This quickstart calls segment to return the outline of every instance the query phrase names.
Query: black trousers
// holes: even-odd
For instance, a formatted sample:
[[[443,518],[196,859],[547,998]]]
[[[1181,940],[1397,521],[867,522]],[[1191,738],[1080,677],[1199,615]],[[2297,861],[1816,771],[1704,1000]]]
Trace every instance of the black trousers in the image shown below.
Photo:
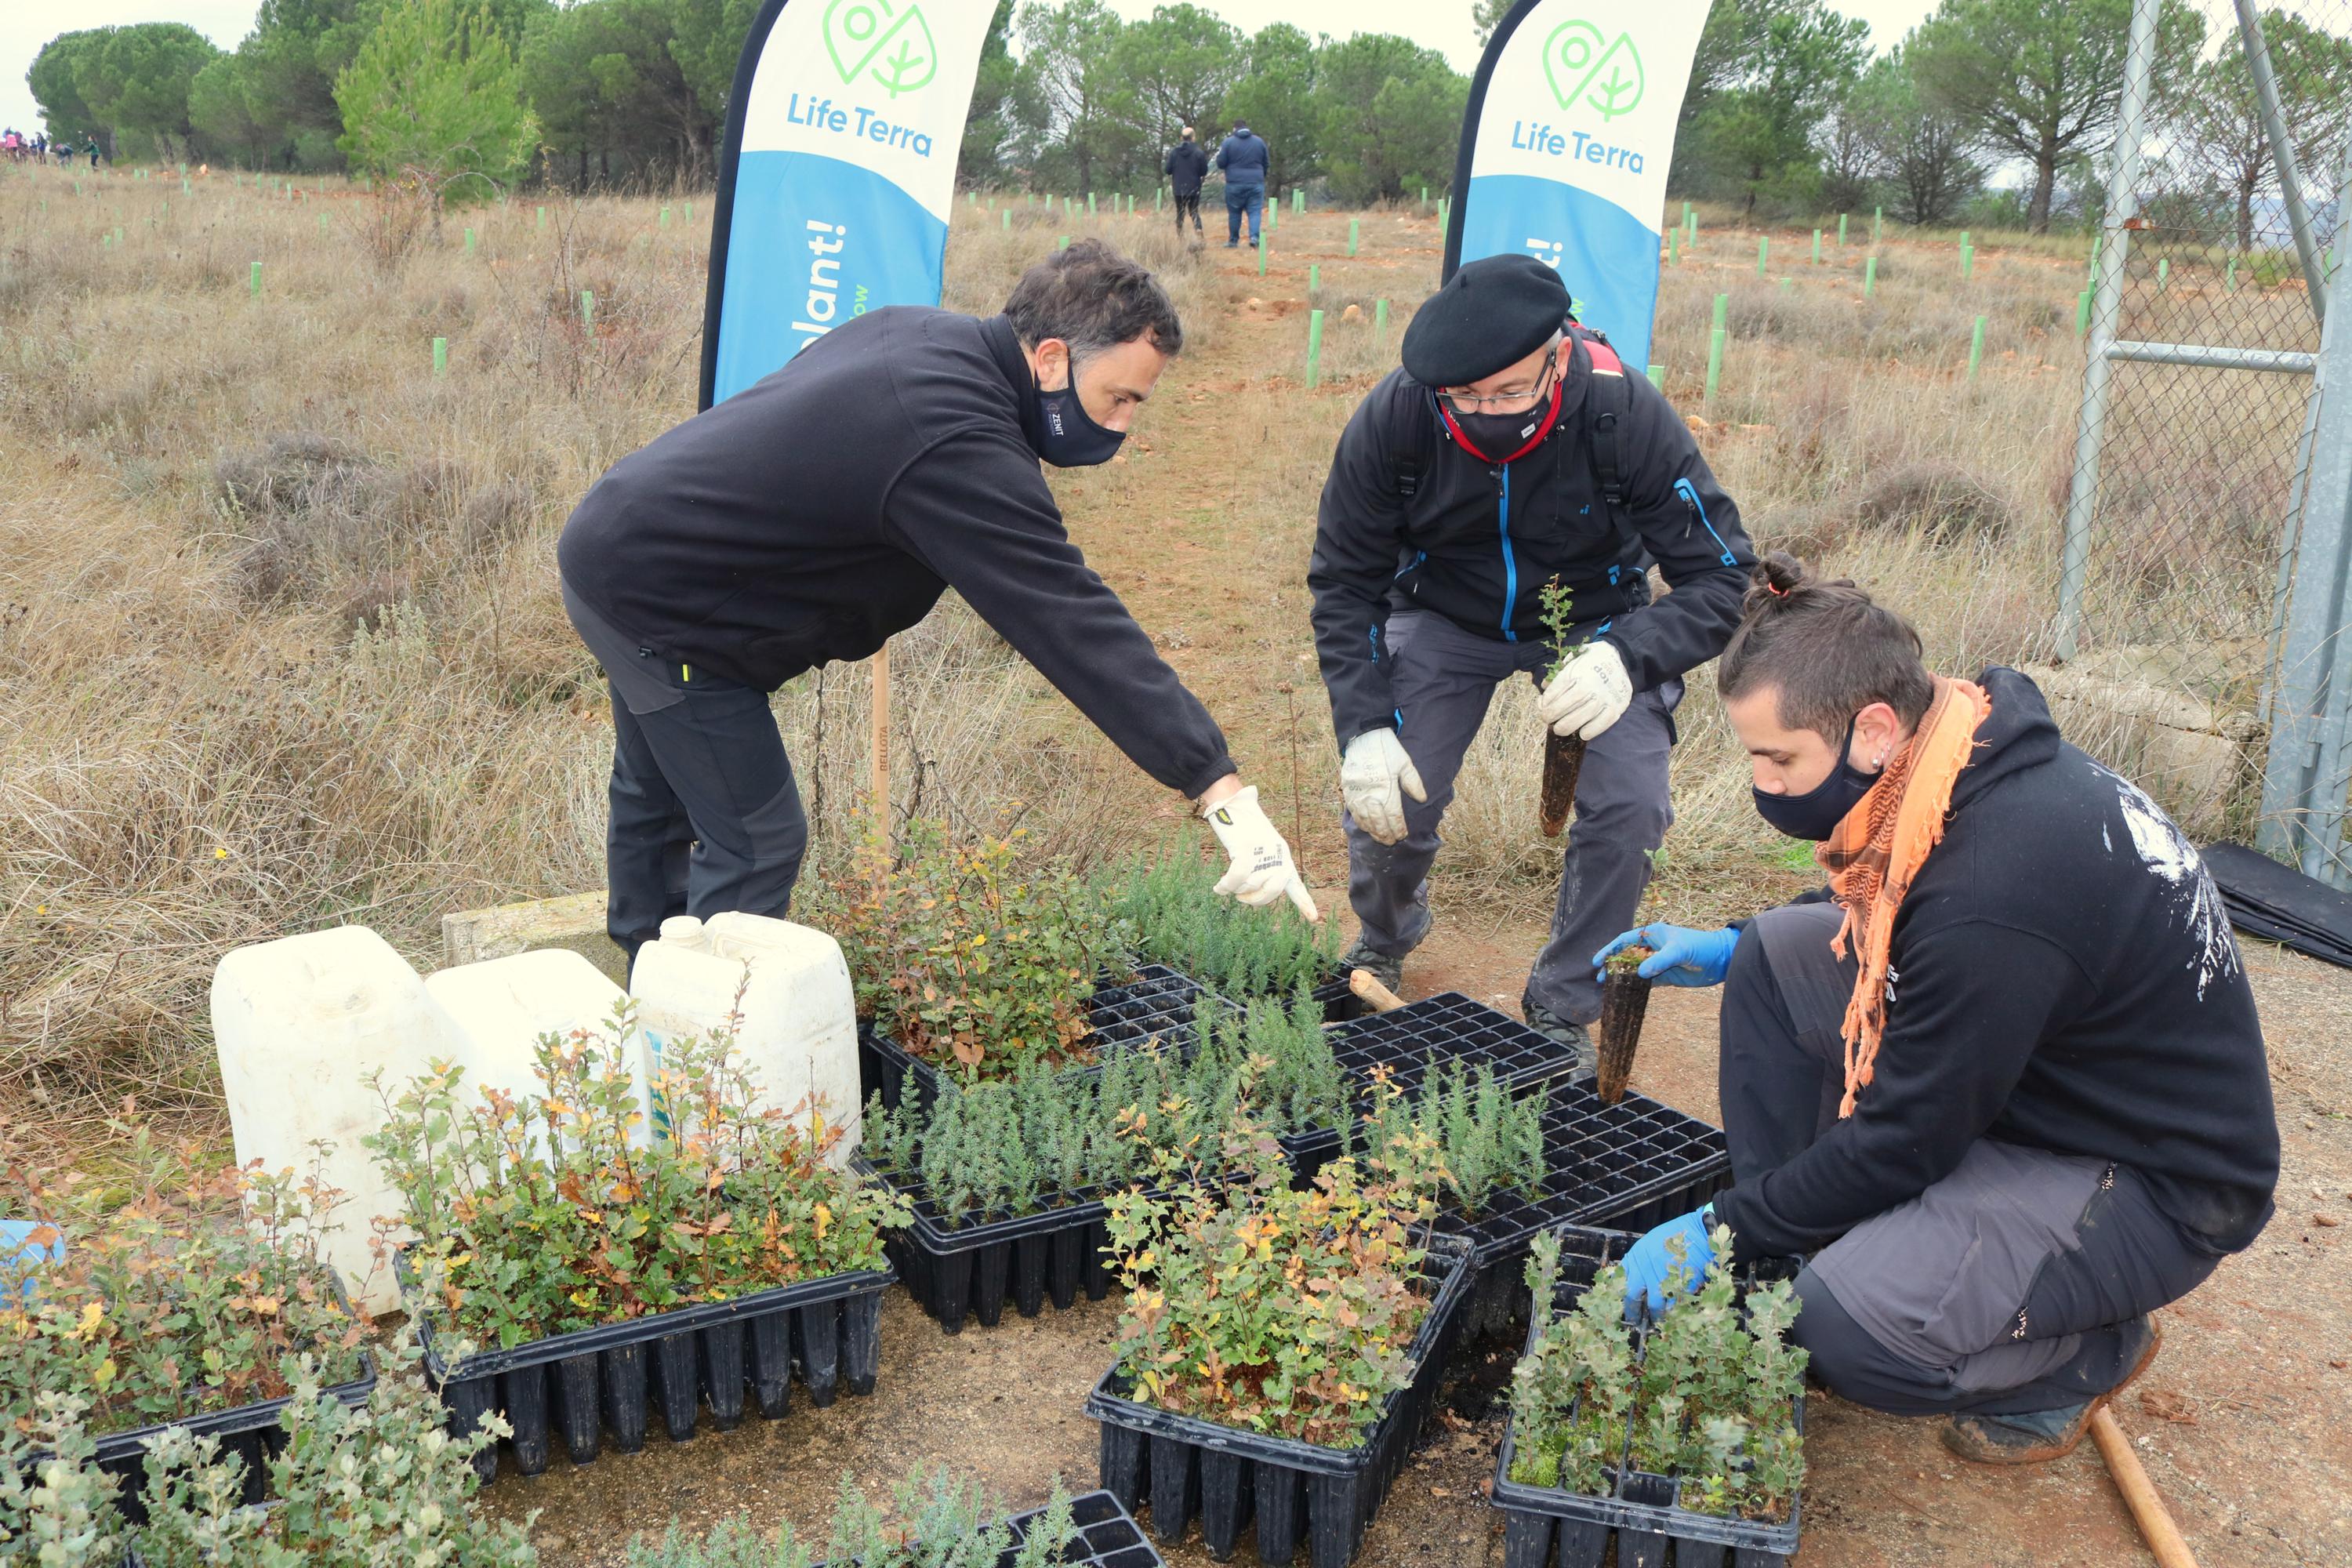
[[[1196,235],[1203,232],[1201,216],[1201,192],[1197,188],[1189,193],[1179,191],[1174,193],[1175,226],[1180,235],[1183,229],[1188,211],[1191,216],[1192,226]]]
[[[1979,1138],[1955,1171],[1920,1194],[1864,1220],[1816,1253],[1795,1282],[1803,1305],[1793,1335],[1811,1352],[1812,1373],[1840,1396],[1895,1414],[2016,1414],[2069,1407],[2114,1387],[2129,1372],[2144,1315],[2189,1292],[2219,1262],[2161,1212],[2128,1165]],[[1720,1020],[1720,1089],[1735,1180],[1750,1184],[1795,1157],[1834,1124],[1843,1081],[1843,1016],[1855,970],[1829,951],[1841,917],[1833,905],[1801,905],[1766,911],[1743,932],[1726,980]]]

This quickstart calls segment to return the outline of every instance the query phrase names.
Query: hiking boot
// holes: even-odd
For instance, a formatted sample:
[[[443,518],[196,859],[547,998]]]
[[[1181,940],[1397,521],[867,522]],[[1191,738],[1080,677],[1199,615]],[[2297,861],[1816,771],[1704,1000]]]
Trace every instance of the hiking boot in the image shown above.
[[[1523,994],[1521,1005],[1526,1023],[1538,1032],[1568,1047],[1574,1053],[1575,1073],[1589,1077],[1597,1073],[1597,1051],[1587,1026],[1563,1019]]]
[[[1964,1459],[1989,1465],[2022,1465],[2042,1463],[2066,1456],[2080,1443],[2094,1414],[2112,1401],[2148,1367],[2161,1345],[2161,1332],[2151,1317],[2137,1320],[2145,1342],[2123,1379],[2108,1391],[2083,1403],[2047,1411],[2008,1415],[1960,1415],[1948,1417],[1941,1435],[1945,1447]]]
[[[1359,969],[1369,971],[1378,982],[1392,993],[1398,992],[1401,983],[1402,958],[1375,952],[1360,937],[1339,959],[1339,967],[1344,975]]]

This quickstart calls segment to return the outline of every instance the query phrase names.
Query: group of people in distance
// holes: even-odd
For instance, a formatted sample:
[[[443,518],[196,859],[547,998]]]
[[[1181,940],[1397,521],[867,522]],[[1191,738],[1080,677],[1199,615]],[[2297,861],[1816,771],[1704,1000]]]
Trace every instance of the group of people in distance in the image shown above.
[[[2058,1456],[2158,1352],[2156,1313],[2252,1241],[2270,1217],[2281,1152],[2253,996],[2218,893],[2192,845],[2146,794],[2064,741],[2034,682],[2015,669],[1933,673],[1912,625],[1862,587],[1752,546],[1740,513],[1665,396],[1575,319],[1561,277],[1534,258],[1504,254],[1464,264],[1411,318],[1396,368],[1365,395],[1337,444],[1306,565],[1312,637],[1331,705],[1354,940],[1344,959],[1396,987],[1436,917],[1429,879],[1460,763],[1502,681],[1533,679],[1542,724],[1586,743],[1549,932],[1531,957],[1523,1016],[1590,1065],[1601,960],[1635,942],[1654,950],[1639,972],[1663,984],[1720,987],[1719,1081],[1733,1184],[1706,1205],[1643,1235],[1626,1258],[1630,1300],[1656,1310],[1727,1245],[1733,1261],[1799,1258],[1797,1337],[1826,1387],[1877,1409],[1943,1418],[1945,1442],[1969,1459],[2013,1465]],[[810,831],[769,695],[824,662],[866,658],[953,589],[1152,780],[1192,799],[1229,858],[1219,892],[1317,913],[1293,858],[1212,719],[1074,544],[1043,471],[1108,461],[1183,345],[1176,308],[1148,269],[1089,238],[1031,266],[993,317],[904,306],[872,310],[819,337],[780,370],[621,459],[578,503],[558,549],[564,604],[609,681],[615,732],[608,840],[611,935],[633,954],[669,914],[786,913]],[[1674,817],[1668,767],[1686,680],[1709,662],[1764,824],[1817,847],[1825,887],[1718,931],[1633,921]],[[1263,141],[1224,143],[1230,233],[1263,201]],[[1275,615],[1276,563],[1234,559],[1257,616]],[[1556,642],[1545,592],[1569,593],[1573,624]],[[1235,167],[1259,172],[1258,199],[1234,203]],[[1202,155],[1183,159],[1196,226]]]
[[[12,162],[47,163],[53,155],[59,165],[71,164],[77,155],[69,137],[54,142],[46,133],[22,133],[12,128],[0,131],[0,154]],[[101,155],[101,147],[93,136],[85,149],[91,168],[97,168]]]
[[[1213,167],[1224,174],[1228,226],[1227,248],[1238,248],[1244,216],[1252,247],[1258,245],[1271,163],[1269,144],[1239,118],[1215,154]],[[1199,208],[1203,184],[1213,163],[1208,153],[1196,142],[1193,126],[1181,127],[1181,139],[1164,159],[1163,171],[1170,178],[1177,233],[1182,237],[1189,213],[1195,245],[1206,243]]]

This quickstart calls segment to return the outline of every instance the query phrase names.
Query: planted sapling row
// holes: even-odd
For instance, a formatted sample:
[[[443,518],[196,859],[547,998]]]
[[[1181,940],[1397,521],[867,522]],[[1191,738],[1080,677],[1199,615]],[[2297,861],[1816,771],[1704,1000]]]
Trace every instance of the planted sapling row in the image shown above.
[[[1645,945],[1632,945],[1612,953],[1604,961],[1601,988],[1601,1011],[1598,1025],[1596,1090],[1602,1103],[1614,1105],[1623,1095],[1637,1050],[1654,982],[1638,973],[1639,966],[1652,956],[1653,950]]]
[[[894,847],[867,837],[842,874],[814,893],[808,918],[838,939],[849,968],[860,1019],[918,1058],[971,1081],[1010,1077],[1024,1064],[1073,1065],[1094,1059],[1088,1004],[1104,973],[1127,973],[1126,938],[1107,891],[1058,865],[1024,862],[1013,837],[957,844],[940,822],[915,819]]]
[[[1230,997],[1284,997],[1324,984],[1336,974],[1341,939],[1336,922],[1309,923],[1286,903],[1269,909],[1250,909],[1215,892],[1211,869],[1173,851],[1134,858],[1108,877],[1117,913],[1131,934],[1137,956],[1169,966]]]
[[[123,1173],[110,1186],[75,1177],[50,1184],[12,1164],[0,1181],[0,1213],[36,1220],[27,1251],[0,1257],[0,1429],[27,1432],[57,1401],[72,1403],[74,1429],[94,1439],[160,1424],[211,1416],[288,1396],[304,1375],[360,1396],[371,1373],[365,1322],[351,1309],[321,1249],[341,1195],[322,1182],[316,1164],[306,1177],[260,1168],[205,1170],[197,1149],[164,1147],[142,1123],[121,1121],[113,1129],[128,1140]],[[103,1445],[135,1454],[136,1440]]]

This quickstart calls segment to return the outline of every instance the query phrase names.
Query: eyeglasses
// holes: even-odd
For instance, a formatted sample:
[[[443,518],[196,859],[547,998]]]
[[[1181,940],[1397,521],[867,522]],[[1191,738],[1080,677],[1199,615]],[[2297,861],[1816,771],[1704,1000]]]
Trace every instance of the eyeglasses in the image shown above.
[[[1458,414],[1512,414],[1530,411],[1549,390],[1559,350],[1556,345],[1548,354],[1536,383],[1528,390],[1485,395],[1475,395],[1448,391],[1440,395],[1449,407]]]

